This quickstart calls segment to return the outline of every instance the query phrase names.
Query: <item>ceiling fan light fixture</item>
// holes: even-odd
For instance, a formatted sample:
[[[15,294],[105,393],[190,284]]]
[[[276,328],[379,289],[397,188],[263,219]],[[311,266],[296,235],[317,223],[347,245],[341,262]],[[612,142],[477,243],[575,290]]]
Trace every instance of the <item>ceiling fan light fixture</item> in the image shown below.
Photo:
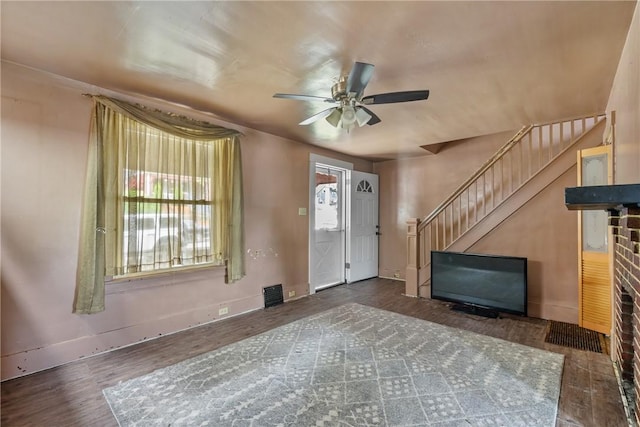
[[[366,111],[361,108],[357,108],[356,111],[356,119],[358,123],[359,126],[361,127],[368,123],[372,116],[366,112]]]
[[[351,123],[347,123],[341,122],[340,127],[345,130],[346,130],[348,134],[355,126],[356,124],[356,122]]]
[[[335,127],[338,127],[342,114],[339,108],[335,108],[326,118],[326,121]]]
[[[352,127],[355,122],[357,121],[356,112],[353,106],[347,105],[349,106],[344,106],[342,109],[342,126],[343,128]]]

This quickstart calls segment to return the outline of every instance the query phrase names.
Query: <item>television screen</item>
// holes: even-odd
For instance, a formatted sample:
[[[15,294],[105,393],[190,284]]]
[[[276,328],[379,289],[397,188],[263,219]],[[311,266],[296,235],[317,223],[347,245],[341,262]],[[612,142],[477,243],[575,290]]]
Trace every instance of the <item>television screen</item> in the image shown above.
[[[431,298],[493,309],[499,311],[523,315],[527,314],[527,258],[438,251],[431,251]]]

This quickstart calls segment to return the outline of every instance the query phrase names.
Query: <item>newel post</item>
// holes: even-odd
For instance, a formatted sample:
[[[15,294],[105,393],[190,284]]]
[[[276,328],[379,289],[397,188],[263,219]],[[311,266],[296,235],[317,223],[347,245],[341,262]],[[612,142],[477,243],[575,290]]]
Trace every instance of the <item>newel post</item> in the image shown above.
[[[420,250],[418,242],[418,229],[420,222],[420,218],[410,218],[407,222],[407,263],[406,272],[405,295],[414,297],[418,297],[419,258],[420,256]]]

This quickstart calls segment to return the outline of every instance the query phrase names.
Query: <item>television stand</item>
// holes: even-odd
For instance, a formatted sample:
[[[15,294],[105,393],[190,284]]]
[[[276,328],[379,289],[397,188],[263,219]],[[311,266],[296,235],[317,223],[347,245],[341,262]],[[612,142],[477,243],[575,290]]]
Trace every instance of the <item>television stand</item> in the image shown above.
[[[462,312],[467,314],[471,314],[485,317],[490,318],[498,318],[499,316],[498,311],[491,309],[483,307],[473,305],[465,304],[455,304],[450,307],[454,311]]]

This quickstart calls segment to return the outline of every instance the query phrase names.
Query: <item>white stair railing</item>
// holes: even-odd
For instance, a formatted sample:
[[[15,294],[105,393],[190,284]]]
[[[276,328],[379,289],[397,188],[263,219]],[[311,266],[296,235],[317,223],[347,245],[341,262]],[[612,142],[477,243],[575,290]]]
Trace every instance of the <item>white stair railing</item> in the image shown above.
[[[430,254],[432,250],[444,250],[464,234],[557,157],[572,146],[589,130],[606,117],[603,113],[596,115],[561,121],[525,126],[502,147],[477,171],[463,183],[444,201],[422,220],[414,218],[407,221],[408,232],[407,241],[407,294],[417,296],[420,271],[430,265]]]

